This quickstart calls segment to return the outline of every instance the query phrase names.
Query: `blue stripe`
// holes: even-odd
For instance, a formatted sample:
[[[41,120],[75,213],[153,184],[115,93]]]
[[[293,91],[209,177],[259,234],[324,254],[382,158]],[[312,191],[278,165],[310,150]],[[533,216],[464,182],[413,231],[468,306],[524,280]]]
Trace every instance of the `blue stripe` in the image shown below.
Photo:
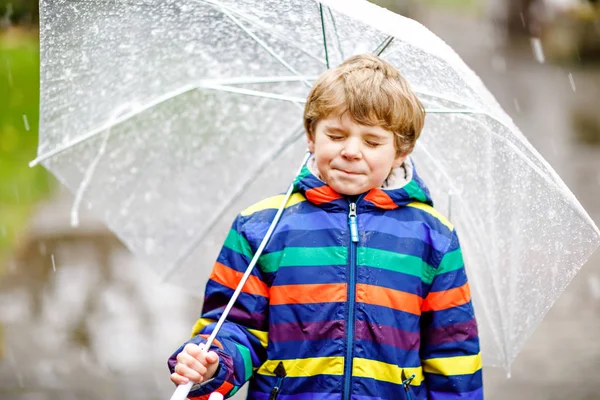
[[[323,266],[282,267],[278,270],[276,280],[273,282],[273,286],[302,284],[319,284],[342,283],[346,283],[346,271],[345,267],[337,266],[325,265]]]
[[[328,393],[310,392],[308,393],[302,393],[298,394],[290,395],[281,394],[277,396],[277,400],[337,400],[341,400],[341,393]],[[269,394],[260,392],[249,391],[248,399],[257,400],[269,400]]]
[[[433,282],[429,285],[424,285],[425,290],[427,293],[431,289],[437,292],[443,291],[463,286],[468,281],[465,269],[460,267],[459,269],[440,274],[435,277]]]
[[[473,374],[463,375],[454,375],[450,377],[443,375],[429,373],[425,373],[425,377],[430,391],[453,393],[456,397],[456,393],[467,393],[475,391],[481,388],[483,384],[482,375],[482,368]]]
[[[404,388],[399,384],[367,378],[354,377],[354,390],[353,399],[362,398],[375,398],[379,397],[383,399],[402,400],[406,398]],[[420,386],[416,386],[410,385],[411,400],[427,400],[427,391],[425,385],[421,384]],[[397,380],[401,380],[401,376],[399,376]]]
[[[429,345],[425,342],[422,343],[421,349],[423,353],[428,355],[428,358],[441,358],[470,355],[474,355],[478,354],[480,350],[479,341],[477,338],[472,338],[467,340],[450,342],[433,345]]]
[[[298,321],[307,322],[314,322],[343,319],[346,303],[342,302],[332,302],[330,303],[302,304],[294,304],[276,305],[270,306],[269,316],[271,324],[288,323],[298,323]]]
[[[421,366],[421,362],[419,353],[419,349],[413,350],[407,350],[384,344],[362,340],[355,340],[354,357],[380,361],[390,364],[397,365],[404,367],[417,367]]]
[[[429,326],[432,328],[436,328],[470,321],[475,318],[473,307],[470,302],[463,305],[444,310],[424,312],[421,316],[422,322],[424,326]]]
[[[272,359],[287,359],[306,358],[329,357],[339,357],[344,355],[343,349],[344,349],[345,338],[336,338],[338,339],[333,339],[298,341],[274,342],[269,342],[269,357]]]
[[[294,394],[313,393],[317,387],[322,393],[337,393],[337,399],[341,399],[341,394],[343,379],[343,375],[326,375],[321,375],[302,377],[290,377],[288,376],[284,378],[281,387],[280,396]],[[249,393],[249,398],[252,399],[251,393],[260,392],[270,394],[277,381],[277,376],[256,375],[250,384]],[[308,396],[304,398],[310,399],[312,397]]]
[[[419,277],[394,271],[383,269],[360,266],[358,268],[357,283],[368,284],[401,291],[414,294],[423,297],[424,294],[422,281]]]
[[[454,393],[431,391],[429,393],[429,400],[455,400],[458,398],[461,400],[482,400],[484,397],[484,393],[483,388],[480,388],[470,392],[463,392],[458,395]]]
[[[449,240],[447,233],[434,230],[419,218],[415,219],[407,218],[407,213],[415,209],[409,208],[400,214],[394,210],[384,214],[369,213],[361,214],[360,227],[368,232],[373,231],[391,235],[399,239],[417,239],[427,244],[436,250],[441,252],[448,246]]]
[[[244,273],[251,260],[251,259],[233,250],[223,246],[218,256],[216,261],[229,267],[232,269]],[[258,272],[255,270],[253,270],[253,275],[257,276]]]
[[[415,332],[420,332],[420,320],[419,316],[386,307],[374,305],[359,303],[357,307],[356,318],[357,320],[366,321],[372,324],[380,324],[395,327],[406,331]]]
[[[289,247],[304,247],[308,248],[317,247],[347,246],[346,242],[342,240],[346,232],[342,230],[335,229],[315,230],[306,229],[304,230],[290,230],[283,232],[274,233],[269,241],[267,248],[268,253],[284,250]]]
[[[361,241],[360,246],[365,247],[399,253],[414,256],[423,259],[427,262],[440,259],[444,254],[423,240],[415,238],[400,238],[391,234],[371,231],[361,236]]]

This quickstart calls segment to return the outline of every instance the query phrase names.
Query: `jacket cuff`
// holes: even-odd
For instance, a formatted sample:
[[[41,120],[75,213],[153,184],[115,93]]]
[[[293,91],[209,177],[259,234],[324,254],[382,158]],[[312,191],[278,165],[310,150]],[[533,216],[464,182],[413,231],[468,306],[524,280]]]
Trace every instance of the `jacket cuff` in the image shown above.
[[[193,385],[187,398],[195,400],[206,398],[213,392],[218,391],[226,397],[229,392],[233,389],[233,361],[230,355],[226,354],[219,345],[221,345],[215,339],[209,351],[215,351],[219,357],[219,366],[213,378],[201,383]],[[206,339],[200,335],[197,335],[186,342],[175,352],[171,355],[168,361],[169,370],[173,373],[177,362],[176,357],[184,348],[189,343],[193,343],[198,345],[206,343]]]

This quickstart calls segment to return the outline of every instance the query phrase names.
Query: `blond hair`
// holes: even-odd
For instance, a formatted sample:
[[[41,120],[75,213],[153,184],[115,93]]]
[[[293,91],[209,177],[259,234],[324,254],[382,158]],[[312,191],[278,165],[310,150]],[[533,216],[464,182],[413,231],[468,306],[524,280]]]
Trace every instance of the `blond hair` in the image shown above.
[[[425,111],[420,101],[396,68],[389,63],[373,55],[364,54],[351,57],[340,65],[321,74],[313,86],[306,102],[304,114],[304,125],[309,136],[314,138],[314,128],[319,121],[334,115],[341,117],[346,113],[358,124],[370,126],[379,126],[394,133],[394,144],[399,155],[406,155],[412,151],[424,125]]]

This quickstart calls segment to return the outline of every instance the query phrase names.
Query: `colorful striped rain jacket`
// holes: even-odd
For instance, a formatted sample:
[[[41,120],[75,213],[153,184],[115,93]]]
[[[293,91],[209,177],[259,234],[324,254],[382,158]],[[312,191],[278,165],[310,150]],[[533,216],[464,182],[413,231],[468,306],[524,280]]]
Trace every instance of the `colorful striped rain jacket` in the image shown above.
[[[296,188],[271,239],[213,345],[220,356],[220,367],[214,379],[202,387],[195,385],[189,398],[205,398],[214,390],[231,397],[249,379],[248,399],[271,400],[323,400],[430,399],[483,399],[481,360],[477,328],[458,238],[452,225],[433,208],[428,190],[409,164],[408,184],[396,189],[374,189],[352,200],[338,194],[316,177],[305,167],[296,181]],[[235,220],[207,283],[202,315],[195,325],[191,342],[200,343],[210,334],[268,228],[283,198],[276,195],[243,211]],[[182,347],[168,360],[171,370]]]

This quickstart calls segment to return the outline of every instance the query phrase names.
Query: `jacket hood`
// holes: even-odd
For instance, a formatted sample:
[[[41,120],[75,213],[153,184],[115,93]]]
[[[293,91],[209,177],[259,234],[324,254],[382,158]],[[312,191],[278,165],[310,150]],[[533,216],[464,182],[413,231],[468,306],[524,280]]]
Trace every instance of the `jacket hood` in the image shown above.
[[[375,188],[361,195],[360,208],[389,210],[397,208],[413,202],[418,202],[433,205],[429,190],[417,173],[412,159],[408,156],[403,165],[393,170],[391,174],[380,188]],[[304,166],[295,180],[295,191],[303,194],[307,200],[322,208],[331,210],[348,208],[349,198],[336,192],[318,177],[313,157],[311,157]]]

